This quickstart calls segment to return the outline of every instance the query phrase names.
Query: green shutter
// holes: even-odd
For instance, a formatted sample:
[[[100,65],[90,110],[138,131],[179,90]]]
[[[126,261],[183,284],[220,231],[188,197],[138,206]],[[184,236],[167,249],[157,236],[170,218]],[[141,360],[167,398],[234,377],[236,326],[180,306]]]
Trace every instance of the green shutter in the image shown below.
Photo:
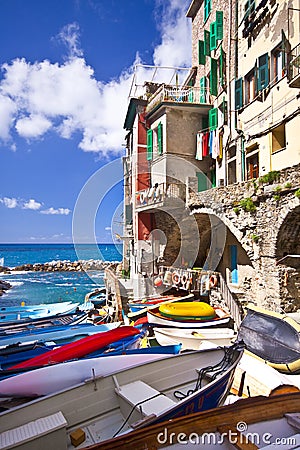
[[[210,56],[210,32],[208,30],[204,30],[204,53],[206,56]]]
[[[206,77],[204,76],[200,78],[200,97],[199,99],[200,103],[208,103],[208,102],[206,98]]]
[[[211,9],[211,0],[204,0],[204,21],[206,21],[210,13]]]
[[[161,121],[158,125],[157,132],[158,148],[158,154],[161,155],[163,150],[162,132],[162,124]]]
[[[197,172],[196,175],[198,179],[198,192],[201,192],[207,190],[207,176],[202,172]]]
[[[220,85],[223,86],[224,86],[224,52],[222,47],[220,48],[219,65],[219,71]]]
[[[222,40],[223,38],[223,11],[216,11],[216,39],[218,40]]]
[[[213,95],[217,96],[218,94],[218,84],[217,65],[217,60],[213,58],[211,58],[210,77],[210,93]]]
[[[204,47],[204,41],[200,40],[198,42],[198,57],[199,65],[205,65],[206,59]]]
[[[214,108],[210,110],[209,111],[209,129],[212,130],[216,129],[218,126],[218,108]]]
[[[269,58],[267,53],[258,58],[258,66],[257,79],[257,83],[258,91],[260,91],[264,89],[268,86],[269,82]]]
[[[188,95],[188,101],[189,103],[193,103],[194,101],[194,90],[192,89],[190,89]]]
[[[235,109],[237,110],[243,107],[243,79],[241,78],[235,80]]]
[[[147,132],[147,159],[148,161],[152,160],[153,150],[153,130],[151,129],[150,128]]]
[[[210,25],[210,50],[212,50],[216,49],[217,45],[216,32],[216,22],[212,22]]]

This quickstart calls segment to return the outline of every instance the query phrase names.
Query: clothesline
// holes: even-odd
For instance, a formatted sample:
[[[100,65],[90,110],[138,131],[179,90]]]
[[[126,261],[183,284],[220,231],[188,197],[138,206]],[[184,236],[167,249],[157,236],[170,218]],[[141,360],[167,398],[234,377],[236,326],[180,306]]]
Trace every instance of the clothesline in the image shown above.
[[[202,160],[206,156],[210,156],[214,159],[223,159],[223,136],[224,132],[222,128],[216,130],[216,129],[209,131],[202,131],[197,133],[196,152],[195,158],[198,160]]]

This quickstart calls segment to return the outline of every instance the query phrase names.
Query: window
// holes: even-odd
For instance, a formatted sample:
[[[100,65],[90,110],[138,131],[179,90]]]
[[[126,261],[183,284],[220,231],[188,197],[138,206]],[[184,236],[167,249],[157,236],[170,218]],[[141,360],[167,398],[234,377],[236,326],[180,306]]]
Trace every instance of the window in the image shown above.
[[[280,44],[280,45],[275,48],[272,52],[271,57],[271,74],[272,82],[276,83],[278,81],[283,78],[284,74],[285,60],[285,53],[283,50],[283,43]]]
[[[234,183],[237,181],[236,172],[236,159],[231,160],[233,161],[228,162],[228,168],[227,172],[228,182],[229,185]]]
[[[256,84],[255,69],[252,69],[251,72],[248,73],[245,78],[245,103],[247,104],[254,100],[256,96]]]
[[[210,56],[210,32],[208,30],[204,30],[204,52],[205,56]]]
[[[217,48],[217,43],[216,26],[216,22],[212,22],[210,25],[210,50],[213,50]]]
[[[206,21],[211,11],[211,0],[204,0],[204,21]]]
[[[249,16],[253,11],[254,13],[255,7],[255,0],[248,0],[245,2],[244,11],[245,11],[244,15],[244,19]]]
[[[247,176],[247,180],[248,180],[259,177],[259,155],[258,150],[257,152],[246,157]]]
[[[286,139],[285,124],[281,124],[272,131],[272,153],[273,153],[280,150],[285,148],[286,146]]]
[[[217,40],[222,40],[223,38],[223,11],[216,11],[216,36]]]
[[[158,128],[153,129],[152,138],[152,147],[153,153],[155,153],[157,155],[161,155],[163,151],[163,147],[162,130],[162,123],[160,122],[157,127]],[[148,143],[147,145],[147,150],[148,148]],[[151,158],[148,159],[152,159],[152,156]]]

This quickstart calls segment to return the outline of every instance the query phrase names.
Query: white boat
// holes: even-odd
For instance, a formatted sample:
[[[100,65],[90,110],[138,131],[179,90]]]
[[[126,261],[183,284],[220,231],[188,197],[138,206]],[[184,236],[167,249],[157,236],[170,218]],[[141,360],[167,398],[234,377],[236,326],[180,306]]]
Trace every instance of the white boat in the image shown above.
[[[93,377],[71,388],[29,402],[0,413],[0,441],[5,442],[3,449],[13,446],[22,445],[26,442],[27,448],[63,449],[70,448],[83,448],[124,433],[169,419],[216,407],[223,403],[232,383],[233,373],[243,353],[243,346],[239,344],[231,347],[189,352],[184,353],[116,372],[107,376]]]
[[[135,354],[133,355],[121,355],[92,358],[66,362],[37,369],[28,371],[12,377],[6,378],[0,381],[0,397],[37,397],[52,394],[83,382],[92,377],[101,377],[119,370],[143,364],[163,358],[171,354]]]
[[[79,305],[79,303],[73,303],[69,301],[65,302],[56,303],[48,304],[29,305],[11,306],[4,306],[0,307],[0,322],[3,322],[17,320],[31,318],[39,318],[56,315],[57,314],[65,314],[70,313],[75,311]]]
[[[172,328],[154,327],[153,329],[157,342],[161,345],[168,345],[176,343],[182,343],[182,350],[196,350],[201,349],[201,345],[204,341],[208,341],[214,344],[223,346],[226,345],[230,345],[235,336],[234,330],[227,328],[214,328],[210,329],[206,328],[200,330],[198,329],[192,329]]]

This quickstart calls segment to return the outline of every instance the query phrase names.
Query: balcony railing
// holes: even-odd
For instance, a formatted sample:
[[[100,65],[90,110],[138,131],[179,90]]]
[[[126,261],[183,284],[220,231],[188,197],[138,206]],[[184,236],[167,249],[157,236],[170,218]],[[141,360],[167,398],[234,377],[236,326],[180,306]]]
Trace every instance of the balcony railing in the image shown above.
[[[288,77],[290,87],[294,87],[299,88],[300,86],[300,44],[297,45],[297,46],[292,49],[289,55]]]
[[[136,204],[136,208],[141,208],[164,203],[168,199],[180,199],[184,201],[186,200],[186,187],[184,184],[176,183],[161,183],[154,186],[136,193],[136,199],[135,197]]]
[[[154,94],[150,98],[146,110],[147,114],[151,111],[162,102],[180,103],[191,104],[202,104],[207,105],[211,104],[211,96],[207,88],[202,88],[190,86],[181,87],[162,84]]]

